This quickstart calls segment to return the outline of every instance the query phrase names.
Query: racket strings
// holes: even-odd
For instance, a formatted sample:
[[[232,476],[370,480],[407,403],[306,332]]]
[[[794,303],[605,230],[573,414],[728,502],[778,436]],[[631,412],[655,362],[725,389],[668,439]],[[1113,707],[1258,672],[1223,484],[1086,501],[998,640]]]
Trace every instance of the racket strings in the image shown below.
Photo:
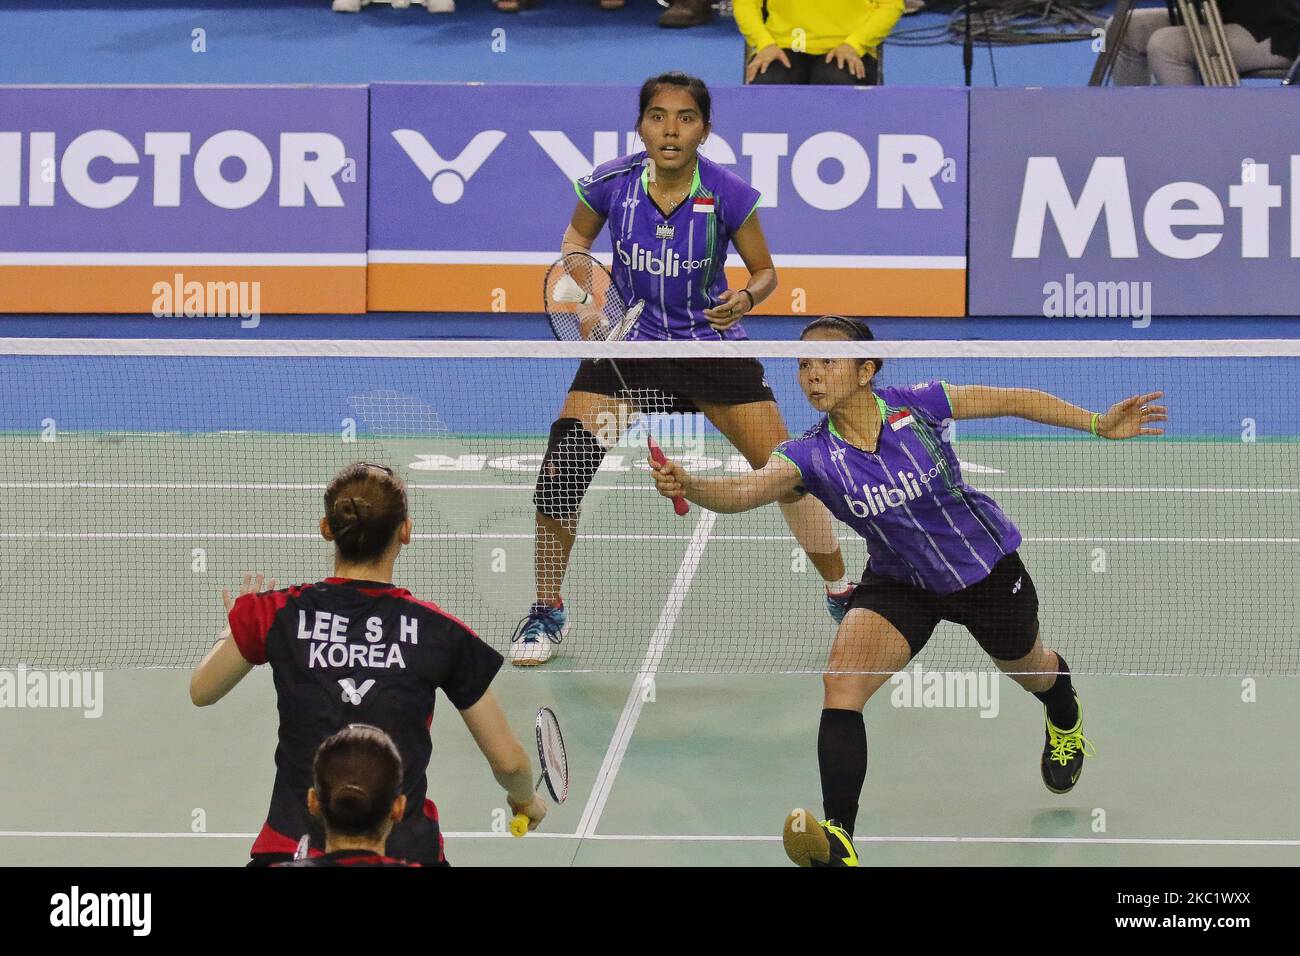
[[[539,755],[542,765],[542,775],[554,800],[562,803],[566,799],[569,783],[569,771],[567,761],[567,753],[557,718],[550,709],[544,707],[539,710],[536,720],[536,736]]]
[[[593,257],[584,253],[568,253],[551,266],[547,276],[544,289],[546,308],[557,338],[563,341],[608,341],[625,339],[641,313],[639,307],[629,310],[607,270]]]

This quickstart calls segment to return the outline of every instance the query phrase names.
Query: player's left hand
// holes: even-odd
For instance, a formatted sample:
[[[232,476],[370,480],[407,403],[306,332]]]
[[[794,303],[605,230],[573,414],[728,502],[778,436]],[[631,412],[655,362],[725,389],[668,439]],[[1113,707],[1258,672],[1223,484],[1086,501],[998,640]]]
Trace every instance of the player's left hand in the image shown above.
[[[255,576],[252,572],[244,572],[243,581],[238,596],[243,596],[247,594],[259,593],[268,590],[277,590],[277,580],[273,577],[268,584],[265,583],[264,576],[261,572],[257,572]],[[233,609],[236,599],[227,588],[222,588],[223,601],[228,614]]]
[[[834,63],[840,68],[845,70],[858,79],[865,79],[866,72],[864,62],[852,45],[845,43],[836,47],[827,53],[825,62]]]
[[[704,313],[713,328],[718,331],[723,331],[732,327],[749,311],[751,301],[751,294],[746,292],[727,289],[720,294],[719,303],[712,308],[706,309]]]
[[[1157,427],[1144,427],[1152,423],[1168,420],[1167,407],[1151,404],[1163,396],[1162,390],[1128,398],[1112,406],[1098,421],[1098,433],[1104,438],[1117,440],[1149,435],[1162,435],[1164,430]]]

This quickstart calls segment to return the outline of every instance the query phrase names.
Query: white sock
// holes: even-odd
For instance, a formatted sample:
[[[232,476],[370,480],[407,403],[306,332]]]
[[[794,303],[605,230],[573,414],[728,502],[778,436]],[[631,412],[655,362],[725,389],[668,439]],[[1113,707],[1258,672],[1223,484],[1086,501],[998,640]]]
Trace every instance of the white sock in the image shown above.
[[[842,575],[837,581],[831,582],[823,582],[828,593],[840,594],[849,589],[851,583],[846,575]]]

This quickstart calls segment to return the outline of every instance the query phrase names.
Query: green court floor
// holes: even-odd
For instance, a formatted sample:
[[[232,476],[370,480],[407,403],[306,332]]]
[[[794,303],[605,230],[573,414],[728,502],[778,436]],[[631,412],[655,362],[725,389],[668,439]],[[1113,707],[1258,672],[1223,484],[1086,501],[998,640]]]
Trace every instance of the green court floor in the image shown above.
[[[1052,796],[1038,778],[1042,707],[1005,680],[999,717],[983,720],[974,710],[897,709],[881,694],[866,709],[871,758],[856,840],[867,865],[1300,865],[1300,836],[1293,801],[1300,775],[1283,753],[1300,711],[1295,680],[1260,680],[1255,703],[1242,703],[1240,681],[1203,678],[1081,678],[1087,733],[1099,751],[1071,795]],[[495,685],[521,734],[538,704],[551,704],[563,718],[574,772],[571,798],[551,811],[541,831],[517,840],[498,832],[502,796],[453,709],[443,706],[435,721],[429,792],[439,805],[451,862],[466,865],[783,865],[778,835],[786,811],[819,800],[815,748],[821,686],[815,677],[661,676],[643,709],[597,819],[591,816],[592,794],[634,679],[628,675],[507,673]],[[64,710],[5,712],[7,768],[0,786],[0,859],[9,864],[239,865],[263,821],[273,773],[275,710],[270,674],[257,672],[220,704],[202,711],[189,705],[184,672],[120,671],[106,674],[104,715],[94,721]]]
[[[1291,806],[1300,775],[1284,746],[1300,714],[1300,631],[1294,585],[1300,571],[1300,507],[1295,445],[1180,442],[1129,444],[1017,440],[959,442],[969,481],[993,495],[1024,532],[1022,554],[1039,588],[1044,639],[1069,659],[1084,702],[1087,734],[1099,750],[1074,793],[1054,797],[1038,779],[1042,706],[1009,681],[998,679],[998,714],[989,720],[973,707],[898,707],[885,687],[866,709],[871,755],[857,838],[867,864],[1300,864],[1300,837]],[[0,781],[0,859],[14,863],[239,864],[264,817],[273,769],[275,713],[271,676],[260,669],[215,708],[193,709],[186,694],[188,671],[222,627],[219,589],[250,567],[295,583],[328,575],[329,549],[314,533],[324,483],[338,465],[359,458],[394,462],[410,483],[417,538],[399,560],[397,582],[450,610],[501,649],[532,597],[532,484],[540,440],[430,438],[357,441],[245,433],[196,436],[75,436],[47,445],[16,437],[0,439],[0,492],[7,504],[0,547],[0,665],[104,670],[104,715],[90,720],[73,710],[0,709],[9,760]],[[572,794],[537,833],[518,841],[503,835],[502,798],[453,709],[440,703],[429,792],[438,803],[455,864],[779,865],[781,820],[794,805],[819,806],[815,742],[821,695],[817,673],[834,632],[817,585],[775,507],[744,515],[673,514],[638,468],[642,450],[629,445],[591,490],[565,592],[576,629],[548,669],[503,673],[496,685],[522,737],[538,704],[552,705],[563,721],[574,773]],[[990,670],[966,633],[944,624],[918,662],[929,670]],[[691,450],[701,468],[725,474],[731,451],[707,440]],[[841,528],[850,570],[860,570],[866,551]]]

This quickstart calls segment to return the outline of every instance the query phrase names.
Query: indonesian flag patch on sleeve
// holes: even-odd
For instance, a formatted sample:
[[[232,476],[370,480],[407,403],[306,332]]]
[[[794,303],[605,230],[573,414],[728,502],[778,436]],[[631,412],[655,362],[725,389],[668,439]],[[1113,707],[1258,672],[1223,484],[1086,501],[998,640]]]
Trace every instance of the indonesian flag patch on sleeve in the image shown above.
[[[913,416],[909,408],[904,408],[888,416],[888,420],[892,430],[897,431],[913,423]]]
[[[699,197],[694,200],[693,208],[693,212],[712,214],[716,211],[713,197]]]

